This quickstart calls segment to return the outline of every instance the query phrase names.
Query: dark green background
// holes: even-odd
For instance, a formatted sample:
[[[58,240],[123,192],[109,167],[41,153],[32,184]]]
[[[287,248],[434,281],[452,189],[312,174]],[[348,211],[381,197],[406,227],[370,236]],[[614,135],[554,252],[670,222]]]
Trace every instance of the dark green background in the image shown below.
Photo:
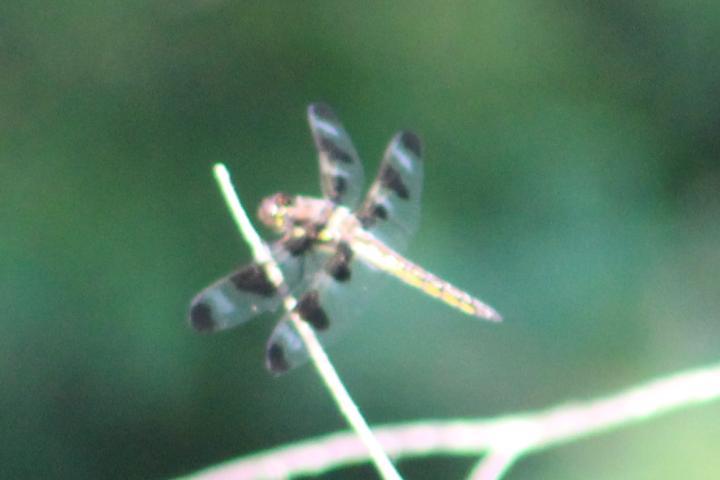
[[[658,375],[715,361],[720,350],[720,216],[720,2],[573,2],[569,1],[407,2],[37,1],[5,0],[0,7],[0,478],[167,478],[266,448],[345,427],[311,367],[274,379],[263,368],[263,349],[274,319],[267,315],[242,329],[215,336],[196,336],[186,324],[187,304],[196,291],[249,258],[210,175],[212,162],[227,162],[244,201],[253,210],[263,196],[278,191],[317,193],[317,163],[305,120],[306,104],[321,99],[333,105],[352,135],[371,176],[389,137],[401,127],[419,131],[427,147],[422,226],[407,255],[412,259],[492,303],[507,317],[500,327],[477,322],[398,284],[384,290],[367,310],[368,325],[329,351],[347,386],[372,423],[461,416],[488,417],[606,394]],[[512,470],[510,479],[710,478],[720,470],[717,450],[719,405],[692,410],[527,458]],[[405,461],[399,467],[410,478],[462,478],[473,463],[469,459]],[[330,478],[368,478],[370,467],[332,474]]]

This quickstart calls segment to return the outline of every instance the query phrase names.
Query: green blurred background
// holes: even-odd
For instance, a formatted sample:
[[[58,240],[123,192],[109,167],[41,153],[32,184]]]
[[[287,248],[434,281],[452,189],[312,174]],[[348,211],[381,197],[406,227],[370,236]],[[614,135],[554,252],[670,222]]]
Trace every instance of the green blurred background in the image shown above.
[[[264,345],[275,318],[267,315],[237,331],[198,337],[186,324],[187,303],[199,289],[250,258],[231,221],[211,176],[212,162],[226,161],[249,208],[274,191],[318,193],[316,158],[305,120],[306,104],[320,99],[333,105],[353,137],[371,177],[387,140],[400,127],[418,130],[427,145],[423,222],[408,257],[487,300],[503,313],[507,321],[499,327],[474,321],[395,283],[367,307],[368,325],[330,350],[330,356],[371,423],[463,416],[487,417],[601,395],[665,373],[717,361],[720,330],[720,163],[720,2],[538,2],[309,2],[135,1],[117,2],[4,0],[0,10],[0,478],[149,479],[181,475],[234,457],[346,427],[310,366],[275,379],[263,367]],[[720,405],[710,405],[532,456],[513,468],[510,479],[712,478],[719,470]],[[473,460],[440,458],[399,463],[407,478],[463,478]],[[325,478],[369,478],[375,474],[370,467],[357,467]]]

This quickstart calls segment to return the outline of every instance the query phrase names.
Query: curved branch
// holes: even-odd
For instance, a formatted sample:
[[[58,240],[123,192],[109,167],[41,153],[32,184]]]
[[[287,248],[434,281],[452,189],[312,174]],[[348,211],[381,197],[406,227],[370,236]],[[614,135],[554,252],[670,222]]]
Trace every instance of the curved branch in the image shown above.
[[[439,454],[464,455],[488,454],[473,472],[479,478],[499,478],[516,459],[526,454],[620,427],[629,425],[680,409],[702,404],[720,398],[720,364],[673,374],[599,399],[559,406],[542,411],[516,414],[487,420],[477,419],[432,420],[378,427],[373,431],[386,453],[395,458],[421,457]],[[290,476],[317,474],[330,470],[367,461],[367,451],[352,432],[341,432],[296,443],[228,462],[187,477],[199,480],[286,478]],[[503,468],[495,476],[479,477],[487,464],[486,472],[496,471],[491,468],[498,465]]]

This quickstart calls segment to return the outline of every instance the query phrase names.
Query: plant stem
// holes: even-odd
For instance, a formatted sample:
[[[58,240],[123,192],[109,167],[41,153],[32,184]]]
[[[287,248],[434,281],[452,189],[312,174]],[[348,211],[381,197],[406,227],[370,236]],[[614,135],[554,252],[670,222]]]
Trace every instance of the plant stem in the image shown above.
[[[396,458],[423,457],[442,454],[471,456],[486,455],[473,472],[474,478],[499,478],[518,459],[527,454],[654,418],[678,410],[720,400],[720,363],[665,376],[611,395],[584,402],[563,405],[536,412],[522,413],[490,419],[429,420],[374,428],[374,432],[386,452]],[[363,462],[367,459],[367,453],[351,433],[340,432],[259,453],[220,465],[189,477],[198,480],[226,478],[243,479],[283,478],[295,475],[312,475]]]
[[[388,480],[401,480],[400,476],[370,429],[342,382],[311,327],[293,311],[296,301],[293,297],[287,296],[284,300],[284,306],[290,314],[294,327],[299,333],[305,344],[312,362],[340,411],[362,442],[383,479]],[[271,281],[277,286],[283,283],[282,273],[274,260],[268,247],[261,239],[252,225],[232,184],[228,170],[223,164],[215,164],[213,171],[225,200],[242,236],[251,248],[254,259],[264,267]],[[236,476],[232,478],[243,478]]]

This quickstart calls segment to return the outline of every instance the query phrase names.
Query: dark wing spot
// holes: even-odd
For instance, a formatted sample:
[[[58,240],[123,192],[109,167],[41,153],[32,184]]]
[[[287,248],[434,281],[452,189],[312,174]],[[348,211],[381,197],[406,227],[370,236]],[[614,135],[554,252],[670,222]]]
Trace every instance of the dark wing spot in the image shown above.
[[[334,112],[328,105],[324,103],[319,102],[309,105],[308,110],[310,114],[329,121],[336,122],[338,121],[338,119]]]
[[[349,263],[353,257],[353,253],[352,249],[349,244],[345,241],[339,241],[337,248],[336,256],[340,256],[345,261]]]
[[[319,300],[319,296],[318,291],[314,290],[306,293],[301,297],[295,309],[295,310],[302,319],[310,324],[318,331],[327,329],[329,326],[329,320],[325,312],[320,305]]]
[[[285,354],[284,348],[278,343],[272,343],[268,348],[266,354],[266,366],[272,373],[279,374],[286,372],[290,367]]]
[[[200,332],[210,332],[214,330],[217,325],[213,317],[210,306],[202,302],[192,304],[190,311],[190,321],[193,328]]]
[[[299,236],[293,236],[286,239],[282,240],[282,244],[289,253],[294,256],[299,256],[304,254],[312,247],[313,243],[313,239],[308,235],[301,235]]]
[[[317,136],[317,149],[327,154],[331,161],[339,161],[343,163],[353,163],[353,159],[352,155],[344,150],[331,139],[321,136]]]
[[[383,165],[380,172],[379,177],[381,183],[383,187],[387,188],[396,193],[398,197],[405,199],[409,199],[409,190],[402,180],[401,176],[396,169],[389,165]]]
[[[231,281],[237,289],[268,297],[273,296],[276,292],[276,288],[269,280],[263,268],[257,264],[250,264],[240,270],[231,277]]]
[[[383,205],[379,204],[374,204],[372,207],[372,214],[377,218],[379,218],[383,220],[387,220],[388,216],[388,214],[387,210]]]
[[[358,211],[357,216],[363,228],[367,229],[375,225],[378,219],[387,220],[389,215],[386,207],[379,203],[375,203],[365,206],[362,210]]]
[[[345,242],[340,242],[334,255],[327,263],[325,267],[326,271],[336,280],[342,282],[349,280],[351,275],[350,264],[353,256],[353,252],[350,246]]]
[[[323,182],[328,184],[327,191],[327,195],[330,200],[337,202],[341,199],[342,195],[347,191],[347,181],[345,177],[338,175],[334,176],[329,176],[324,178]]]
[[[347,181],[344,177],[340,176],[332,176],[333,187],[333,191],[335,195],[339,196],[346,192],[347,188]]]
[[[331,276],[337,281],[344,282],[350,279],[351,275],[351,271],[348,264],[340,263],[335,262],[331,260],[326,267],[326,269]]]
[[[414,154],[419,160],[422,156],[422,143],[419,137],[415,133],[408,131],[404,131],[400,133],[400,141],[403,147]]]

